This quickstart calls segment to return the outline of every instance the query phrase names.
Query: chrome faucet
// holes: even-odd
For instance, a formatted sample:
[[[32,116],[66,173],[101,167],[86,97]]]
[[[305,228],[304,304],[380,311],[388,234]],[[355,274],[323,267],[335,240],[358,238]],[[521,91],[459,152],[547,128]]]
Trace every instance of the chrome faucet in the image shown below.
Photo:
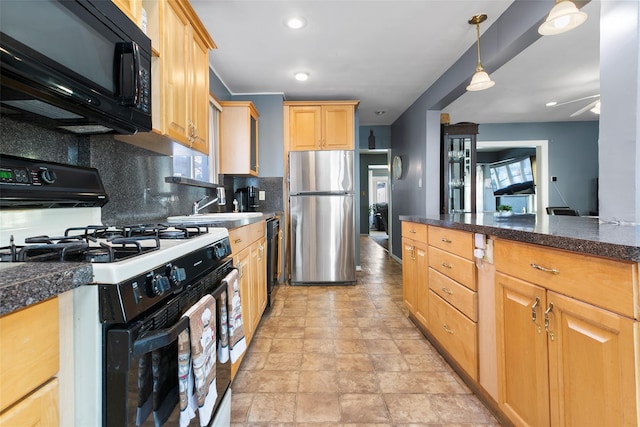
[[[202,198],[197,201],[196,200],[193,204],[192,214],[195,215],[199,213],[199,211],[212,204],[218,202],[219,198],[220,197],[216,197],[203,205],[200,204],[209,198],[205,194]]]

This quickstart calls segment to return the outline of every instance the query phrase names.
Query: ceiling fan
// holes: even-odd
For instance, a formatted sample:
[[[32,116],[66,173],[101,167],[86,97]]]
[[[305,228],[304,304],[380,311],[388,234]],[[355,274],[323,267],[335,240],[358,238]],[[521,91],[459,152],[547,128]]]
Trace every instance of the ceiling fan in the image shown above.
[[[560,103],[550,103],[546,105],[550,106],[554,106],[554,107],[566,105],[571,103],[589,100],[593,100],[585,106],[571,114],[570,117],[575,117],[589,110],[590,110],[596,114],[600,114],[600,94],[596,94],[592,95],[575,99]]]

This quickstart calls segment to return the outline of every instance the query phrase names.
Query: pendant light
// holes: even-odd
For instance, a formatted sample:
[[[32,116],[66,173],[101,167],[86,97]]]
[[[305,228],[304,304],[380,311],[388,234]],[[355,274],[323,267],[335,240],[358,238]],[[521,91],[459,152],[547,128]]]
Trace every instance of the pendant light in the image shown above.
[[[484,69],[481,63],[480,52],[480,23],[485,21],[487,18],[487,14],[481,14],[473,17],[467,22],[472,25],[476,25],[477,33],[477,41],[478,61],[475,72],[470,83],[466,88],[467,91],[478,91],[490,88],[490,87],[494,86],[495,82],[491,80],[489,76]]]
[[[556,4],[554,5],[545,21],[538,29],[539,34],[544,35],[557,35],[571,30],[586,22],[588,15],[584,12],[580,11],[572,1],[568,0],[556,0]]]

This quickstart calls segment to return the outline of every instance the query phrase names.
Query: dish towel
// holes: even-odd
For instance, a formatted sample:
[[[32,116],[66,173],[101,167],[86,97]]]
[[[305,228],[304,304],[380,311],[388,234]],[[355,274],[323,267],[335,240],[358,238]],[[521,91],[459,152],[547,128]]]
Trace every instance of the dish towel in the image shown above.
[[[184,335],[185,331],[179,335],[179,346],[181,350],[179,354],[180,402],[181,408],[180,423],[181,427],[187,425],[193,416],[193,408],[197,407],[201,426],[207,426],[210,422],[217,397],[216,378],[216,300],[210,295],[206,295],[183,315],[189,318],[189,330],[188,337]],[[191,363],[185,366],[185,349],[190,347]],[[187,373],[185,382],[183,374],[190,364],[191,374]],[[186,338],[190,341],[190,346],[185,345]],[[189,386],[189,381],[193,381],[193,387]]]
[[[243,323],[239,277],[238,268],[233,268],[222,281],[227,287],[228,323],[228,336],[230,357],[232,364],[236,362],[246,349],[246,342]]]

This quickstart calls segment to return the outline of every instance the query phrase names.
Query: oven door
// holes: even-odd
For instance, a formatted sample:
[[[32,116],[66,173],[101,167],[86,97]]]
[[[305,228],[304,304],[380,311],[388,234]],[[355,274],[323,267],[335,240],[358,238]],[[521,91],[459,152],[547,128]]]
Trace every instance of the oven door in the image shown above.
[[[106,331],[106,365],[103,407],[103,425],[108,426],[146,426],[179,425],[180,412],[178,378],[178,334],[189,327],[189,319],[181,316],[206,294],[210,294],[216,299],[216,349],[220,349],[227,334],[222,328],[226,328],[226,287],[220,284],[220,271],[207,276],[193,285],[188,286],[181,294],[175,297],[159,309],[125,326],[111,328]],[[216,383],[218,396],[214,408],[218,407],[230,384],[231,369],[229,359],[223,361],[217,356],[216,361]],[[197,415],[189,425],[200,425]],[[225,353],[216,351],[218,355]]]

